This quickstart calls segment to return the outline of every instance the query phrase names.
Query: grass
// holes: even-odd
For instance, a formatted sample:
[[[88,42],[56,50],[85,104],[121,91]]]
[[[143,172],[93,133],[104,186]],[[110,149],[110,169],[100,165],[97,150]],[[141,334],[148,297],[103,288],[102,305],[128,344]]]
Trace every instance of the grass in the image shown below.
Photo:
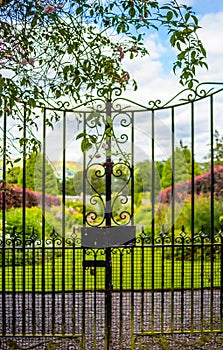
[[[113,250],[112,257],[112,281],[114,290],[131,290],[129,289],[139,290],[143,288],[148,290],[157,289],[169,290],[172,289],[182,289],[218,287],[221,285],[221,262],[217,255],[216,259],[208,260],[204,255],[202,259],[197,259],[193,263],[189,260],[182,261],[176,258],[172,261],[171,256],[167,259],[164,253],[167,248],[135,247],[132,255],[129,248],[125,248]],[[54,259],[52,248],[46,248],[44,264],[42,258],[41,248],[35,249],[35,264],[31,265],[29,256],[29,264],[27,263],[25,267],[21,266],[5,266],[5,283],[2,283],[2,266],[0,269],[0,288],[4,287],[5,291],[10,292],[14,291],[19,292],[25,291],[28,292],[35,291],[40,293],[43,289],[43,284],[45,292],[58,291],[64,290],[69,291],[75,290],[80,291],[83,289],[83,281],[85,281],[85,290],[98,290],[105,289],[105,267],[89,268],[83,270],[83,249],[77,249],[73,250],[71,247],[59,248],[56,249]],[[87,260],[106,260],[102,250],[97,252],[97,258],[95,258],[96,251],[89,250],[87,255],[85,255]],[[18,252],[21,256],[22,251]]]

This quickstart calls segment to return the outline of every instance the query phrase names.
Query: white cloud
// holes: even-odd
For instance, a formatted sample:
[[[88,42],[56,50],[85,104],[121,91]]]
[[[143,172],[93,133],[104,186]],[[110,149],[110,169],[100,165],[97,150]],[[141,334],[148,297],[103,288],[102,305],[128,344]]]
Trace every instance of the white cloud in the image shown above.
[[[205,15],[201,20],[201,24],[202,28],[199,35],[207,51],[207,62],[209,66],[208,71],[199,72],[199,76],[205,81],[223,81],[223,67],[222,63],[223,53],[223,48],[222,44],[223,40],[223,11],[218,13],[213,13]]]
[[[123,95],[124,96],[146,105],[148,101],[153,100],[160,98],[164,101],[169,98],[173,96],[174,91],[179,91],[180,85],[178,82],[177,77],[175,77],[171,71],[167,76],[165,67],[163,65],[163,57],[167,56],[168,52],[166,51],[170,48],[167,48],[163,45],[160,37],[156,34],[149,37],[146,42],[146,46],[150,54],[150,55],[142,58],[138,57],[132,60],[126,58],[124,62],[124,67],[130,74],[131,78],[137,80],[138,88],[136,92],[133,92],[130,87]]]
[[[157,34],[149,37],[146,43],[150,53],[150,56],[133,60],[125,60],[125,68],[129,71],[131,76],[138,82],[138,89],[135,93],[129,89],[123,96],[147,106],[148,101],[159,99],[164,103],[170,99],[184,88],[178,82],[179,77],[175,76],[171,71],[171,67],[165,67],[165,57],[170,56],[169,48],[165,47],[163,42]],[[207,14],[200,19],[200,23],[202,27],[199,31],[199,36],[203,43],[207,51],[207,61],[209,69],[198,69],[197,76],[200,82],[223,82],[223,12]],[[202,161],[207,154],[210,147],[210,108],[209,99],[202,104],[197,104],[195,111],[195,151],[197,159]],[[177,130],[176,134],[178,142],[182,137],[184,144],[191,145],[190,114],[190,108],[188,108],[186,113],[176,109]],[[222,103],[223,95],[216,99],[214,106],[214,128],[218,129],[223,133],[221,125],[222,115]],[[164,141],[163,146],[167,145],[168,141]],[[165,139],[164,134],[159,137]],[[206,87],[208,89],[212,87],[211,85]],[[174,51],[173,53],[173,61],[174,59]]]

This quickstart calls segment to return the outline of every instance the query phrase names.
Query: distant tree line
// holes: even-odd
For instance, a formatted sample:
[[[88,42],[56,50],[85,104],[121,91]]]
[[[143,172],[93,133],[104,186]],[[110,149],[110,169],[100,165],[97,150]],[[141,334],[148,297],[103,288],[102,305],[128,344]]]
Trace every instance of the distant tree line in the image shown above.
[[[170,187],[174,184],[186,181],[190,179],[192,174],[192,155],[190,149],[180,141],[180,145],[175,150],[174,154],[166,160],[160,161],[155,161],[154,164],[149,160],[140,161],[135,164],[134,171],[134,193],[151,192],[153,183],[155,186],[155,194],[166,188]],[[45,186],[45,193],[49,195],[60,195],[65,188],[65,194],[70,196],[79,195],[83,192],[83,170],[79,170],[75,172],[73,177],[66,178],[63,186],[63,180],[58,178],[53,167],[47,159],[44,161],[45,177],[43,180],[43,155],[40,153],[32,153],[26,162],[25,179],[26,188],[38,192],[42,192],[42,187]],[[106,194],[105,183],[105,176],[98,176],[97,168],[88,170],[88,179],[86,187],[86,193],[91,194],[97,192],[101,195]],[[125,195],[130,195],[130,184],[123,186],[128,180],[129,175],[127,167],[120,167],[122,176],[118,177],[113,176],[112,189],[113,192],[119,192],[121,188]],[[213,153],[215,166],[223,165],[223,138],[217,130],[215,130],[214,137]],[[24,173],[22,167],[15,166],[7,171],[7,182],[22,187],[23,185],[23,177]],[[194,161],[194,175],[195,177],[204,173],[210,168],[210,162],[211,154],[208,154],[205,161],[201,163]]]

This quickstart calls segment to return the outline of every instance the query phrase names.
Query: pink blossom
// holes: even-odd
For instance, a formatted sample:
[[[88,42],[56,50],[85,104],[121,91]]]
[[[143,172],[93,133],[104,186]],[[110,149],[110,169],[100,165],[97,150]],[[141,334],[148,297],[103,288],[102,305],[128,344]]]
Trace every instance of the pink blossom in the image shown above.
[[[110,148],[109,144],[105,143],[103,143],[102,146],[105,150]]]
[[[121,61],[124,57],[124,53],[121,51],[120,50],[119,60]]]
[[[48,13],[52,13],[56,11],[57,10],[56,6],[51,5],[47,5],[44,7],[44,11]]]
[[[33,66],[34,66],[34,59],[32,58],[29,59],[29,64]]]
[[[119,60],[121,61],[124,57],[124,53],[121,46],[117,46],[117,50],[119,53]]]
[[[135,51],[133,52],[137,51],[137,47],[138,46],[134,45],[131,47],[131,51]]]
[[[128,72],[125,72],[123,76],[123,81],[128,81],[130,78],[130,76]]]
[[[22,61],[21,62],[24,67],[27,63],[28,63],[26,58],[22,58]]]

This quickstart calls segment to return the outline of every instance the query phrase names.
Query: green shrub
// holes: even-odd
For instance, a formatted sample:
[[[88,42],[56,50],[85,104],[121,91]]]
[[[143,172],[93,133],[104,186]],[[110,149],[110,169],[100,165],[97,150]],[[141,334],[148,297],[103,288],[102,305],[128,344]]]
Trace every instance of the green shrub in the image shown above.
[[[193,224],[194,228],[194,232],[197,233],[202,229],[209,235],[211,234],[211,196],[205,196],[201,194],[201,195],[195,197],[194,208],[194,220]],[[185,205],[177,222],[176,226],[184,225],[186,232],[190,233],[192,225],[191,206],[191,201],[189,200]],[[216,197],[214,201],[214,234],[218,232],[220,228],[223,223],[223,201],[220,197]]]
[[[25,236],[28,240],[35,232],[35,236],[39,239],[42,239],[43,220],[41,208],[37,207],[33,207],[29,208],[26,208],[25,215]],[[48,238],[52,234],[53,228],[60,237],[62,234],[62,227],[63,215],[61,207],[52,207],[45,211],[45,237]],[[23,236],[23,208],[11,208],[6,211],[6,235],[11,236],[13,232],[13,228],[19,236]],[[82,224],[82,214],[75,209],[65,207],[65,234],[72,232],[73,226],[80,225]],[[2,211],[0,211],[0,232],[2,232]]]

